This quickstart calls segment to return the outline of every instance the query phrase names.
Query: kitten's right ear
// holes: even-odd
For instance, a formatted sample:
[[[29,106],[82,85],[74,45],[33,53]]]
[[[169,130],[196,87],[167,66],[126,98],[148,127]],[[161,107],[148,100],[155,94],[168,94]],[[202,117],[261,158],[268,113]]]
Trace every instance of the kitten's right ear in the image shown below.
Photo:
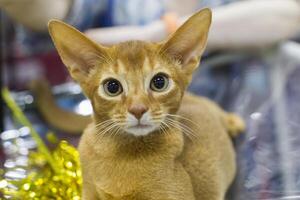
[[[80,83],[85,82],[87,76],[96,65],[104,57],[106,57],[102,55],[106,53],[105,47],[102,47],[89,39],[82,33],[71,26],[57,20],[51,20],[48,25],[49,32],[57,50],[64,64],[65,64],[73,78]]]

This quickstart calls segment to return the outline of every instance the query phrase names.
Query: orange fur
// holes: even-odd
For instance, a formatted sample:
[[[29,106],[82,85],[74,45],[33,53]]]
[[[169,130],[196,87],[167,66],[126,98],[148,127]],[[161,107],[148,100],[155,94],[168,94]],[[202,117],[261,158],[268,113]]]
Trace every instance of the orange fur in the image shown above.
[[[227,114],[211,101],[184,92],[191,79],[192,73],[199,63],[200,57],[205,48],[211,19],[211,11],[207,8],[195,14],[166,41],[158,44],[139,41],[129,41],[108,48],[94,43],[77,30],[59,21],[50,21],[49,26],[49,31],[62,60],[69,70],[72,77],[78,81],[87,97],[91,100],[94,112],[93,121],[85,130],[80,142],[79,149],[83,172],[83,199],[120,200],[222,200],[235,175],[235,155],[231,140],[229,135],[236,135],[244,126],[241,120],[233,114]],[[134,105],[141,105],[148,110],[146,114],[150,117],[151,126],[157,128],[142,134],[133,135],[128,131],[129,117],[129,108]],[[152,91],[149,87],[151,78],[158,73],[167,74],[171,85],[163,92]],[[112,97],[103,92],[104,83],[107,78],[113,78],[119,81],[123,88],[121,95]],[[134,128],[143,132],[147,130]]]

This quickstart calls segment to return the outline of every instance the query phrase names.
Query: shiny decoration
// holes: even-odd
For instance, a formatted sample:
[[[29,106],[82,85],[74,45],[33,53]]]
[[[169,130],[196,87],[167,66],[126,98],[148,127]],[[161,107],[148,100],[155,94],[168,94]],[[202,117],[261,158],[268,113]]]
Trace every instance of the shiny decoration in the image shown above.
[[[62,200],[79,200],[81,196],[81,192],[82,178],[78,151],[66,141],[60,141],[55,149],[51,152],[49,150],[22,111],[15,102],[7,89],[3,89],[2,92],[3,98],[17,120],[24,126],[29,128],[32,137],[36,143],[37,151],[33,151],[29,152],[29,157],[26,167],[15,169],[17,170],[26,172],[26,176],[19,178],[11,178],[12,176],[5,175],[4,171],[0,172],[4,175],[2,181],[0,178],[0,194],[3,194],[4,199],[25,200],[47,200],[51,199]],[[47,137],[51,142],[55,142],[57,137],[51,132]]]

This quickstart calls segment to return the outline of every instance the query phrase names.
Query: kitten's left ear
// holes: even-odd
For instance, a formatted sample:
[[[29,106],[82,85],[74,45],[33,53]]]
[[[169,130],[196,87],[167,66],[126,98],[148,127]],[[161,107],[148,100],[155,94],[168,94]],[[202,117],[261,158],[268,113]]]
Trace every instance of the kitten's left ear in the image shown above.
[[[186,67],[193,68],[197,67],[198,62],[200,57],[204,51],[207,43],[208,34],[212,19],[212,14],[210,9],[206,8],[198,12],[192,16],[174,33],[171,36],[162,46],[161,51],[166,55],[172,59],[178,61]]]
[[[71,26],[57,20],[51,20],[48,25],[50,35],[61,58],[64,63],[68,69],[73,79],[74,79],[80,83],[84,83],[88,75],[98,62],[106,56],[102,56],[107,53],[106,52],[105,48],[95,43],[89,39],[83,34]]]

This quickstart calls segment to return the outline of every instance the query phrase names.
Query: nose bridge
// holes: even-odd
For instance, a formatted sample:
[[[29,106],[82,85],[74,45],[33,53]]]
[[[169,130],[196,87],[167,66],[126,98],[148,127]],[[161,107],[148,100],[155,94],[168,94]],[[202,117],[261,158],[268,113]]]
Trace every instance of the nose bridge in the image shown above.
[[[127,79],[131,81],[129,81],[128,102],[128,112],[135,116],[139,120],[143,115],[145,113],[148,111],[150,106],[147,94],[144,89],[144,85],[143,76],[142,72],[139,70],[137,70],[127,75],[131,77]]]
[[[128,79],[130,80],[128,84],[129,84],[128,98],[129,97],[130,97],[130,101],[129,99],[131,105],[134,104],[147,104],[147,95],[144,90],[144,87],[143,78],[141,78],[141,73],[139,73],[135,72],[137,73],[133,73],[129,74],[132,76]]]
[[[130,91],[128,92],[132,94],[130,95],[137,95],[142,94],[143,90],[144,90],[144,86],[142,74],[138,71],[139,72],[134,71],[136,72],[130,74],[130,78],[127,80],[131,80],[129,82],[130,87],[129,85]]]
[[[130,103],[131,105],[136,104],[142,104],[146,105],[148,103],[147,98],[147,96],[143,90],[138,90],[136,93],[132,94]]]

